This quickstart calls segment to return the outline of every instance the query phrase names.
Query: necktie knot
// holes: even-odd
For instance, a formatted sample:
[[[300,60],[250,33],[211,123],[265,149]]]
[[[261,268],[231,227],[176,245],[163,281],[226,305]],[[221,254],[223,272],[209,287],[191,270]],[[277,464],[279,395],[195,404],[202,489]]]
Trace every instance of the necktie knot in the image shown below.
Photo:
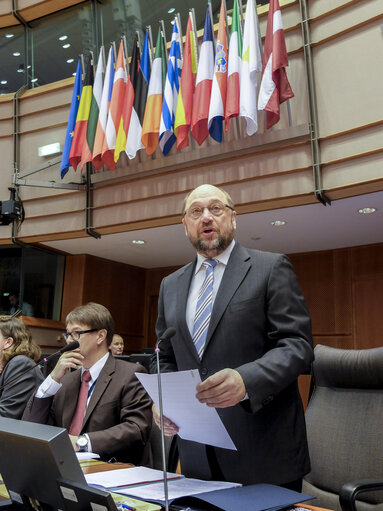
[[[205,259],[205,262],[204,260],[203,264],[207,269],[209,266],[214,269],[215,265],[216,267],[217,261],[215,260]]]
[[[91,378],[90,372],[87,370],[83,372],[82,377],[82,381],[87,382],[89,382]]]

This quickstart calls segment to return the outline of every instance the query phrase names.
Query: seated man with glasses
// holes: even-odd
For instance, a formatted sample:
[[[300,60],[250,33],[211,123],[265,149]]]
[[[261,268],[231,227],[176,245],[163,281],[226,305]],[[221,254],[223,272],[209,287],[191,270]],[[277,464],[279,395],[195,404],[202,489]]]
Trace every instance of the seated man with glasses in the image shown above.
[[[30,400],[23,415],[23,420],[49,424],[66,428],[76,451],[89,451],[99,454],[102,459],[106,461],[113,459],[138,465],[150,465],[151,459],[150,449],[148,441],[152,423],[151,400],[135,376],[135,372],[147,372],[142,366],[118,360],[111,355],[108,349],[114,335],[114,322],[110,313],[104,306],[94,303],[89,304],[77,307],[66,317],[66,330],[64,337],[68,344],[73,341],[78,341],[79,348],[63,353],[51,373],[40,386]]]

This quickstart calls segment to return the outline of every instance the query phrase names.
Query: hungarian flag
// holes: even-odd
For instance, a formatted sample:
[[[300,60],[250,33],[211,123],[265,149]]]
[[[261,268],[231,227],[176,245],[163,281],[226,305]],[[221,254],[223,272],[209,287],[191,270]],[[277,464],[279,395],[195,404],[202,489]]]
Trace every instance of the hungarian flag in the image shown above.
[[[89,57],[80,101],[76,119],[76,123],[74,133],[69,159],[70,164],[76,171],[77,166],[81,159],[84,144],[87,144],[86,136],[88,119],[92,97],[92,90],[94,77],[93,74],[93,68],[91,60],[91,57]]]
[[[93,157],[93,150],[96,131],[100,108],[103,85],[104,50],[104,47],[101,47],[94,81],[92,98],[89,115],[86,136],[87,144],[84,144],[81,160],[81,169],[86,162],[92,161]]]
[[[110,170],[114,170],[116,166],[116,163],[114,159],[114,153],[117,135],[121,117],[125,88],[127,77],[124,57],[123,42],[121,41],[118,54],[114,79],[113,88],[106,128],[102,154],[102,159],[104,163]]]
[[[270,0],[266,34],[264,49],[262,75],[258,103],[258,110],[266,110],[266,126],[268,129],[280,121],[280,104],[294,96],[294,94],[288,81],[285,68],[288,64],[281,13],[278,0]]]
[[[210,102],[212,83],[214,73],[215,55],[213,41],[212,26],[210,16],[209,8],[207,8],[204,29],[204,33],[200,53],[192,112],[191,134],[200,146],[209,134],[208,123],[209,108]]]
[[[178,98],[180,77],[182,64],[181,59],[180,38],[176,18],[174,19],[173,26],[172,37],[165,84],[160,127],[159,138],[159,144],[164,155],[167,156],[173,145],[176,140],[174,132],[174,127],[175,115]]]
[[[191,12],[189,13],[185,40],[179,93],[178,97],[176,113],[174,125],[174,132],[177,138],[177,151],[189,145],[189,136],[188,134],[191,122],[192,112],[193,97],[195,86],[197,67],[197,57],[195,45],[195,38],[192,26]]]
[[[105,74],[98,119],[93,149],[93,164],[96,170],[100,170],[104,164],[102,157],[102,151],[104,140],[108,114],[113,87],[114,75],[114,64],[113,49],[111,45],[109,52]]]
[[[239,115],[240,85],[240,74],[242,50],[242,36],[238,10],[238,0],[234,0],[232,21],[229,48],[228,72],[226,98],[225,119],[225,132],[227,133],[229,129],[230,119]]]
[[[228,67],[227,41],[226,30],[224,0],[222,0],[220,11],[218,32],[216,44],[215,64],[209,112],[208,124],[211,137],[218,142],[222,143],[222,124],[224,116],[226,104],[227,77]]]
[[[125,152],[131,160],[136,156],[137,151],[144,147],[141,141],[142,129],[142,125],[146,102],[150,75],[149,47],[148,36],[148,30],[146,33],[141,60],[137,34],[133,47],[130,68],[130,78],[134,91],[134,100],[128,132]]]
[[[150,78],[148,94],[142,128],[142,142],[145,147],[148,156],[154,153],[159,141],[159,136],[163,97],[164,85],[166,73],[166,68],[164,54],[164,48],[163,39],[159,28],[154,59]]]
[[[82,79],[81,60],[79,59],[78,61],[71,103],[68,122],[67,127],[62,159],[60,172],[61,174],[61,178],[64,178],[69,169],[70,164],[69,159],[74,133],[75,126],[78,109],[82,92]]]
[[[249,136],[255,134],[258,128],[257,115],[257,72],[261,72],[261,56],[259,46],[259,40],[257,14],[255,9],[253,0],[248,0],[247,4],[243,40],[240,87],[240,116],[245,118],[247,126],[246,131]]]

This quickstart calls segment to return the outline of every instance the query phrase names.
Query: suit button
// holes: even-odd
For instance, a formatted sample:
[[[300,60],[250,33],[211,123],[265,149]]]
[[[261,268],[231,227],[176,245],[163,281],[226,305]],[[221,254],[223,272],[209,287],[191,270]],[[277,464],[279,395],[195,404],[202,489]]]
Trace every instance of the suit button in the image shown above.
[[[208,369],[206,367],[202,367],[200,371],[202,376],[206,376],[208,373]]]

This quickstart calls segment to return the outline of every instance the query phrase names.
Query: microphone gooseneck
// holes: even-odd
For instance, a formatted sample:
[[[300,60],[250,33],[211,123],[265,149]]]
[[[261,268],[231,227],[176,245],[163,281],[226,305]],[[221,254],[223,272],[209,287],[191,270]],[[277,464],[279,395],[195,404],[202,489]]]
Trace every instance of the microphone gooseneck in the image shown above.
[[[155,348],[157,368],[158,386],[159,401],[160,419],[161,446],[162,456],[162,460],[164,480],[165,509],[165,511],[169,511],[168,492],[167,467],[166,462],[165,441],[163,425],[163,408],[162,393],[161,378],[159,358],[159,351],[160,353],[159,345],[162,341],[166,341],[175,335],[176,331],[175,327],[169,326],[165,331],[159,338]]]

